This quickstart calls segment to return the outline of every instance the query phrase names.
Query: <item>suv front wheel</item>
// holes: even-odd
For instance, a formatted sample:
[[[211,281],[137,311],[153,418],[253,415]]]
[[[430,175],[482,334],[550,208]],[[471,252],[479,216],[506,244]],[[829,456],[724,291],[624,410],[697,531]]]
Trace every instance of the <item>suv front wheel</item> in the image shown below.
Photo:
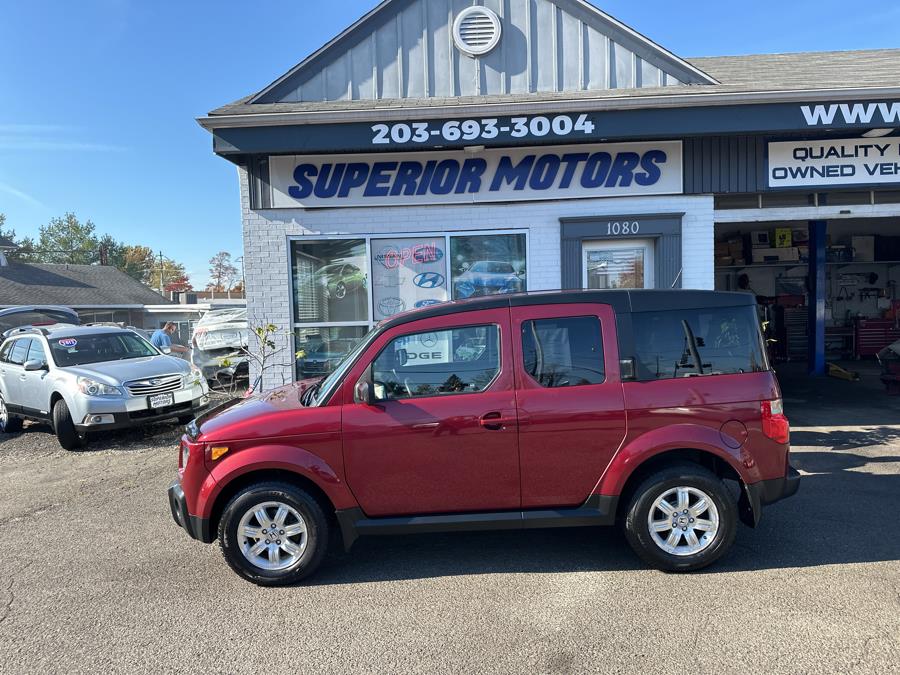
[[[664,571],[683,572],[698,570],[711,564],[728,552],[735,538],[737,522],[736,505],[723,481],[711,472],[697,465],[679,464],[664,469],[650,476],[638,487],[630,503],[625,523],[625,534],[633,549],[648,564]]]
[[[313,573],[323,560],[329,539],[328,522],[319,503],[305,491],[287,483],[269,482],[250,486],[234,496],[225,508],[219,523],[218,534],[221,548],[228,564],[242,577],[260,586],[282,586],[296,583]]]
[[[86,436],[78,432],[76,428],[67,404],[63,399],[58,399],[54,405],[52,412],[53,427],[59,443],[66,450],[76,450],[85,446]]]

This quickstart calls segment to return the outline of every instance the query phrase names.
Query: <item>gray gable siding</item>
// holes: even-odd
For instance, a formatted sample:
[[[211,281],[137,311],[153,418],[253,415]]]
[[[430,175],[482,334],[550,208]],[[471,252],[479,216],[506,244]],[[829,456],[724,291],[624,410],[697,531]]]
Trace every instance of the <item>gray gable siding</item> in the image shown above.
[[[388,0],[361,21],[254,98],[252,103],[294,103],[336,101],[438,98],[578,91],[601,91],[716,82],[683,61],[628,30],[609,17],[578,0]],[[482,58],[469,58],[453,46],[452,23],[459,12],[474,4],[486,6],[501,16],[503,31],[499,47]]]

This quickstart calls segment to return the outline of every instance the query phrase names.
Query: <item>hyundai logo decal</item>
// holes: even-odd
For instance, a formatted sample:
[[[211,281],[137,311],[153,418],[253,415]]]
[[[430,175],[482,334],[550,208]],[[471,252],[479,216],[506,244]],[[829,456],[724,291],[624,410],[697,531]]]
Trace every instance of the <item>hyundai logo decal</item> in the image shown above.
[[[445,282],[444,276],[435,272],[428,272],[417,275],[414,279],[414,284],[418,287],[426,289],[432,289],[442,287]]]

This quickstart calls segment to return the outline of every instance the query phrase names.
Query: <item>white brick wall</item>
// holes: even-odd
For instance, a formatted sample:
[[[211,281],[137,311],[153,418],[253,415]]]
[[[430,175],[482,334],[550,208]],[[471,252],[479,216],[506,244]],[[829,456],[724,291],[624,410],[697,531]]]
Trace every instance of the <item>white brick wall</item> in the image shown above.
[[[309,210],[296,209],[255,211],[250,209],[247,172],[238,168],[243,219],[245,275],[250,323],[272,322],[279,328],[280,365],[267,371],[264,386],[268,388],[292,381],[290,294],[291,290],[288,238],[297,236],[360,235],[389,235],[507,229],[525,229],[529,231],[528,250],[528,288],[534,291],[560,288],[560,218],[675,213],[684,213],[682,239],[684,268],[681,286],[686,288],[709,289],[714,288],[713,223],[713,200],[711,196],[672,196],[497,204]]]

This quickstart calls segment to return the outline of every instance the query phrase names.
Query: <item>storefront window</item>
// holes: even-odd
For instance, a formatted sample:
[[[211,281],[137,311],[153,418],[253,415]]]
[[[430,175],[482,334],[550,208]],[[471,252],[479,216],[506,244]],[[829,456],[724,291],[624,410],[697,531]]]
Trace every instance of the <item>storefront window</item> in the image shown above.
[[[454,299],[459,299],[498,294],[521,292],[527,290],[526,277],[526,239],[524,234],[502,235],[454,236],[450,239],[451,256],[450,269]]]
[[[526,290],[526,234],[518,233],[497,235],[429,235],[388,238],[364,238],[293,242],[291,250],[296,364],[296,377],[302,379],[329,375],[375,324],[403,312],[451,300]]]
[[[445,253],[446,239],[442,236],[372,240],[372,275],[374,318],[379,321],[408,310],[446,301],[448,297]]]
[[[296,364],[297,378],[301,379],[322,377],[330,374],[368,331],[366,326],[353,326],[351,327],[329,327],[296,329],[295,334]]]
[[[306,243],[295,242],[293,248],[293,286],[296,323],[339,323],[368,321],[368,281],[366,269],[366,240],[354,239]]]

